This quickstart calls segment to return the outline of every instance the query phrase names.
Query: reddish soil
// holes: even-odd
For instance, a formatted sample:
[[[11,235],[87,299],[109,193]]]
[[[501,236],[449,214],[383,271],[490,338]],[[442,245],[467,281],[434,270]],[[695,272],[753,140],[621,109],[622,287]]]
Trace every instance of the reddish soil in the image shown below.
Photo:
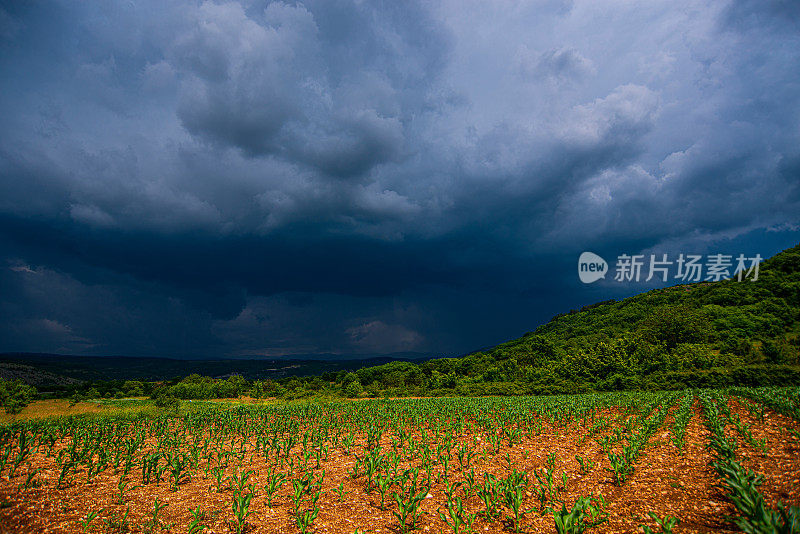
[[[759,488],[769,506],[774,508],[780,500],[786,505],[800,506],[800,441],[785,430],[791,428],[798,430],[800,426],[791,418],[771,410],[765,410],[763,422],[744,407],[746,402],[734,398],[728,401],[732,416],[738,415],[743,423],[749,427],[755,441],[766,440],[766,452],[751,444],[738,433],[734,425],[729,425],[726,431],[726,435],[735,436],[738,444],[737,457],[743,466],[765,475],[764,482]]]
[[[613,434],[630,417],[617,409],[606,409],[601,414],[612,419],[611,426],[593,434],[578,422],[563,427],[543,420],[541,432],[533,431],[511,447],[505,442],[494,455],[487,435],[469,428],[457,437],[448,471],[449,481],[465,482],[455,451],[460,446],[466,446],[475,455],[470,465],[480,485],[484,471],[505,478],[511,468],[527,472],[531,482],[522,507],[532,509],[521,517],[520,530],[531,533],[555,532],[553,514],[542,511],[536,493],[535,469],[541,474],[551,459],[556,486],[562,486],[562,472],[568,483],[557,494],[569,507],[578,497],[602,494],[607,504],[608,521],[589,532],[619,533],[640,531],[641,523],[659,531],[647,512],[678,517],[681,522],[674,532],[699,533],[736,531],[724,518],[736,512],[718,487],[719,479],[709,464],[708,435],[698,403],[686,430],[685,450],[678,450],[671,440],[676,406],[642,451],[631,477],[621,486],[615,485],[607,456],[598,441]],[[0,474],[0,533],[83,533],[82,521],[90,511],[99,514],[88,526],[91,532],[187,532],[192,507],[206,512],[207,533],[235,533],[231,489],[217,491],[212,475],[204,473],[205,461],[173,492],[167,473],[163,482],[141,486],[141,467],[133,469],[129,476],[131,489],[125,493],[124,504],[118,504],[118,476],[111,467],[86,484],[86,467],[80,468],[65,488],[56,489],[60,469],[53,456],[47,457],[43,447],[9,479],[9,465]],[[309,532],[347,534],[355,532],[399,533],[398,521],[392,513],[397,507],[387,491],[385,509],[381,509],[378,489],[367,494],[365,476],[354,480],[348,473],[355,463],[354,453],[363,457],[366,443],[363,436],[347,455],[341,448],[331,447],[329,456],[315,472],[325,471],[319,514]],[[768,449],[765,453],[743,444],[738,451],[745,465],[766,475],[762,490],[771,506],[779,499],[788,504],[800,505],[800,446],[781,427],[800,429],[797,422],[768,410],[762,423],[737,401],[732,400],[729,407],[751,428],[755,439],[767,438]],[[274,497],[270,508],[263,488],[267,482],[267,469],[275,464],[255,452],[255,441],[249,440],[242,468],[253,470],[257,493],[251,503],[245,533],[299,532],[292,513],[292,485],[288,480]],[[446,482],[441,479],[442,465],[436,464],[433,476],[440,475],[420,508],[416,532],[453,532],[436,513],[446,508]],[[497,533],[515,531],[508,507],[503,507],[502,519],[488,519],[479,512],[473,527],[475,532]],[[464,484],[458,491],[469,513],[484,511],[484,504],[472,491],[467,498]],[[156,497],[167,505],[158,516],[163,528],[147,528]],[[129,507],[128,530],[115,530],[108,523],[123,516]],[[21,488],[30,472],[37,470],[38,487]],[[383,433],[382,453],[392,449],[392,431]],[[238,461],[232,457],[225,475],[235,474]],[[577,455],[594,464],[583,473]],[[294,445],[292,455],[301,460],[300,445]],[[423,437],[417,428],[410,434],[417,442]],[[340,483],[344,492],[341,500],[336,493]],[[616,442],[611,450],[619,450],[623,442]],[[730,436],[737,431],[732,425],[727,430]],[[409,462],[400,461],[400,472]]]

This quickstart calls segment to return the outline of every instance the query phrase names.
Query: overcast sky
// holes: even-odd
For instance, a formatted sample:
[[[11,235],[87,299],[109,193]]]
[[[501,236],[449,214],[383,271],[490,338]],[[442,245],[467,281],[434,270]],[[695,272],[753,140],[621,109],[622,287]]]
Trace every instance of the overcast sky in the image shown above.
[[[0,350],[189,357],[414,351],[456,355],[514,338],[570,308],[645,291],[653,285],[604,281],[585,286],[577,278],[577,255],[588,249],[613,261],[620,253],[772,254],[800,242],[800,1],[666,1],[394,2],[315,0],[304,2],[68,1],[0,1]]]

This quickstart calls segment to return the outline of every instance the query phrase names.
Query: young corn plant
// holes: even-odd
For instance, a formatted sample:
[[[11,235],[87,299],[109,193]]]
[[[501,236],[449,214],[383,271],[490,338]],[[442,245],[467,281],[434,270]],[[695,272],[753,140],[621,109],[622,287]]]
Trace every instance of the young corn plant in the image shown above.
[[[694,401],[694,395],[690,393],[686,393],[682,398],[674,417],[673,438],[673,442],[676,448],[683,451],[685,447],[685,436],[686,428],[693,414],[692,409]]]
[[[343,483],[340,483],[334,491],[334,492],[337,496],[338,500],[340,503],[344,501],[344,495],[350,492],[344,491],[344,487]]]
[[[460,483],[448,482],[444,490],[445,495],[448,501],[452,499],[457,491],[463,485]]]
[[[267,505],[272,509],[272,501],[274,496],[280,488],[286,481],[286,474],[274,472],[270,468],[267,479],[267,483],[264,488],[267,499]]]
[[[671,515],[667,515],[662,518],[653,512],[652,511],[647,513],[656,523],[660,527],[660,531],[654,531],[648,526],[643,524],[639,526],[643,530],[644,534],[656,534],[657,532],[663,534],[671,534],[674,527],[680,523],[679,519]]]
[[[365,471],[367,483],[366,490],[367,494],[372,492],[373,480],[374,475],[384,461],[384,455],[379,455],[376,450],[365,458]]]
[[[553,471],[555,469],[555,465],[557,458],[557,454],[554,452],[550,452],[547,457],[546,461],[546,465],[549,471]]]
[[[254,494],[251,492],[246,493],[235,493],[233,497],[232,506],[232,510],[236,521],[235,526],[236,534],[242,534],[246,524],[246,520],[250,513],[250,503]]]
[[[348,472],[351,478],[357,479],[361,476],[360,469],[361,465],[362,467],[363,460],[358,457],[359,456],[354,454],[355,458],[355,462],[352,468]]]
[[[377,480],[377,487],[381,497],[380,504],[380,508],[385,511],[385,496],[388,490],[394,483],[394,478],[389,474],[387,473],[383,475],[378,475]]]
[[[611,445],[611,437],[609,436],[604,436],[601,438],[596,440],[597,443],[601,446],[603,453],[608,453],[610,449]]]
[[[311,509],[300,511],[295,512],[295,519],[297,524],[300,529],[301,534],[306,534],[309,528],[312,524],[316,518],[319,512],[319,506],[313,505]]]
[[[475,452],[464,445],[458,447],[456,452],[459,465],[462,471],[466,471],[475,456]]]
[[[305,495],[307,486],[302,479],[293,479],[292,482],[293,490],[292,499],[294,506],[294,514],[299,513],[304,495]]]
[[[540,475],[539,471],[535,469],[534,474],[537,480],[538,484],[537,492],[540,503],[540,507],[544,516],[547,501],[555,500],[557,496],[557,489],[555,486],[552,471],[543,468],[542,471],[543,475]]]
[[[170,471],[173,477],[172,486],[173,491],[177,490],[178,486],[183,479],[188,476],[186,469],[189,461],[186,455],[175,454],[167,458]]]
[[[30,487],[37,487],[41,485],[41,481],[35,479],[36,475],[39,473],[40,469],[36,469],[28,472],[26,479],[20,486],[20,489],[26,489]]]
[[[484,473],[484,481],[482,486],[478,489],[477,494],[485,506],[485,515],[487,519],[493,519],[499,517],[501,504],[501,490],[500,483],[494,475],[489,473]]]
[[[590,460],[578,455],[575,455],[575,460],[579,463],[581,472],[582,474],[586,474],[594,467],[595,463],[594,461]]]
[[[255,471],[249,470],[242,472],[238,472],[234,475],[228,477],[229,487],[236,493],[240,494],[244,493],[245,489],[249,489],[249,493],[253,493],[253,484],[247,484],[250,477]]]
[[[116,503],[121,505],[125,503],[125,496],[126,492],[133,490],[141,486],[128,487],[128,481],[124,479],[120,478],[117,485],[118,489],[118,494],[116,499]]]
[[[148,534],[156,532],[156,529],[161,530],[168,530],[173,524],[166,524],[158,518],[160,511],[167,507],[168,503],[160,503],[158,497],[156,497],[152,514],[150,518],[143,524],[143,533]]]
[[[755,449],[759,450],[765,454],[768,450],[765,438],[757,439],[753,436],[750,426],[743,422],[738,414],[737,414],[729,419],[734,425],[738,433],[745,441],[749,445]]]
[[[474,468],[471,468],[469,472],[463,472],[464,479],[466,483],[464,493],[465,491],[465,498],[469,499],[470,495],[475,492],[478,488],[478,484],[476,482]]]
[[[415,473],[407,489],[404,484],[400,493],[394,492],[393,497],[398,507],[397,511],[392,512],[398,520],[401,534],[405,534],[411,529],[415,528],[420,505],[427,495],[428,491],[425,487],[420,491],[417,486],[417,478]]]
[[[105,510],[100,508],[100,510],[88,512],[85,518],[81,520],[81,524],[83,528],[82,532],[85,534],[90,531],[92,521],[98,517],[100,513],[101,513]]]
[[[439,509],[438,512],[439,518],[450,527],[454,534],[459,534],[472,531],[472,527],[477,515],[476,513],[469,514],[465,510],[460,496],[456,496],[455,499],[448,498],[447,503],[447,512],[446,514]]]
[[[633,470],[633,467],[629,460],[628,455],[624,454],[618,454],[609,452],[608,456],[611,467],[605,469],[611,472],[614,477],[614,481],[617,486],[621,486],[627,479],[629,475]]]
[[[190,522],[188,526],[188,534],[202,534],[204,530],[209,527],[202,522],[206,520],[207,516],[206,512],[200,510],[199,506],[194,509],[190,508],[189,510],[192,516],[192,520]]]
[[[548,510],[553,514],[556,530],[558,534],[581,534],[586,530],[600,525],[608,520],[608,515],[605,510],[606,503],[602,495],[597,496],[581,497],[576,500],[571,509],[568,510],[562,501],[560,510],[549,508]]]
[[[215,486],[218,493],[223,491],[225,488],[224,480],[224,476],[225,470],[221,467],[216,467],[211,469],[211,473],[212,473]]]
[[[111,512],[110,516],[102,519],[106,526],[106,531],[113,534],[120,534],[128,532],[130,530],[130,526],[128,518],[130,513],[130,505],[126,509],[125,513],[120,516],[115,512]]]
[[[520,532],[520,521],[523,514],[529,511],[522,508],[523,503],[526,491],[526,486],[521,483],[515,484],[506,482],[503,489],[503,498],[506,505],[510,508],[513,513],[513,521],[515,532]]]

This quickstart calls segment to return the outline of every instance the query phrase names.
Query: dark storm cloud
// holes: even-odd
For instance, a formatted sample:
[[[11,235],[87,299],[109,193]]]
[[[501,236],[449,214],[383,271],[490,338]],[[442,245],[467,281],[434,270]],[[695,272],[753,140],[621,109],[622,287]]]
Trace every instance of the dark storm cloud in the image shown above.
[[[205,4],[193,15],[198,23],[177,41],[171,52],[182,83],[178,116],[190,133],[224,145],[239,148],[248,156],[275,156],[317,168],[325,174],[338,177],[357,176],[399,155],[403,145],[403,126],[424,102],[422,96],[438,75],[435,69],[446,45],[433,29],[415,22],[428,16],[412,6],[379,8],[365,5],[295,5],[269,4],[263,13],[250,17],[239,4]],[[381,33],[389,27],[394,31],[388,35]]]
[[[521,2],[501,5],[459,1],[438,3],[350,2],[84,2],[0,3],[0,280],[0,350],[56,350],[68,352],[201,355],[307,352],[464,351],[520,334],[565,309],[633,290],[607,286],[578,287],[572,270],[575,257],[586,248],[609,256],[625,252],[738,247],[768,255],[798,240],[799,180],[800,40],[796,2],[673,3]]]

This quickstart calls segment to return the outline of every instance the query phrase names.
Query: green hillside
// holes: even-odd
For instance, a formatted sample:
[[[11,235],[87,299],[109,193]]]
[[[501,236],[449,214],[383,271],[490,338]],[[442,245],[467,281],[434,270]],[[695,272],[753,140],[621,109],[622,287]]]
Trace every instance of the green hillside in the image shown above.
[[[581,382],[595,383],[602,387],[613,388],[635,377],[669,374],[679,380],[680,374],[697,375],[699,371],[748,367],[769,368],[779,374],[785,371],[785,366],[797,366],[800,345],[800,245],[787,250],[764,262],[756,282],[731,280],[675,286],[652,291],[616,302],[600,303],[560,316],[519,339],[498,346],[485,352],[485,356],[498,362],[512,362],[522,367]]]

